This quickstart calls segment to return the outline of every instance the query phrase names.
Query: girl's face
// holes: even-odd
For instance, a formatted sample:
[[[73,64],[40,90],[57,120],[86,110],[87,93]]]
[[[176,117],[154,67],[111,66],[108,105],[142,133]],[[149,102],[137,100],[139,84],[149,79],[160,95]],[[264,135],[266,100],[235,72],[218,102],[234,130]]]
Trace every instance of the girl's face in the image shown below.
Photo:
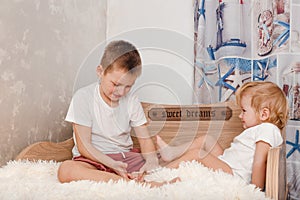
[[[117,106],[120,98],[124,96],[128,93],[135,82],[135,81],[137,77],[136,76],[126,72],[126,71],[118,69],[113,69],[105,74],[104,73],[101,66],[100,65],[97,69],[97,73],[100,79],[101,79],[100,90],[100,94],[103,99],[108,105],[113,106]]]
[[[244,129],[246,129],[257,125],[261,123],[259,116],[254,109],[254,108],[251,107],[251,96],[249,95],[243,95],[241,98],[241,103],[240,101],[242,112],[241,110],[241,114],[239,116],[240,120],[241,119],[243,126]]]

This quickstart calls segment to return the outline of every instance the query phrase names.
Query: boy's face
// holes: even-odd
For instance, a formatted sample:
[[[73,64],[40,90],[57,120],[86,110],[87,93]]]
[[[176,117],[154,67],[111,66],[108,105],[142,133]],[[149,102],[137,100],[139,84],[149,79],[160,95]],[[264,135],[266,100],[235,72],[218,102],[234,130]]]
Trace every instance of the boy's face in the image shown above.
[[[100,93],[102,97],[107,104],[112,106],[114,105],[118,105],[118,102],[120,98],[124,96],[128,93],[135,82],[135,81],[137,77],[136,76],[125,71],[117,68],[113,69],[105,74],[104,73],[101,66],[100,65],[97,69],[98,76],[99,76],[101,80],[100,89]]]
[[[259,117],[253,107],[251,107],[251,96],[247,95],[243,95],[241,98],[241,102],[240,103],[242,111],[241,112],[239,116],[240,120],[241,119],[243,126],[244,129],[252,127],[257,125],[260,124],[261,121],[260,121]]]

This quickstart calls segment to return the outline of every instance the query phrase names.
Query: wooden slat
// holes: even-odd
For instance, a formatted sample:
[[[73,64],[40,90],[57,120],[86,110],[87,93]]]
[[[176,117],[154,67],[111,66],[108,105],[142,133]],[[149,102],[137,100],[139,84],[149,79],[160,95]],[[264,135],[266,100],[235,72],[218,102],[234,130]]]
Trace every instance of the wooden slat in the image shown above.
[[[271,148],[268,153],[267,163],[266,176],[266,196],[275,200],[278,200],[287,199],[288,187],[287,188],[286,166],[286,136],[285,129],[283,129],[282,132],[283,140],[283,144],[279,147]]]
[[[73,139],[71,138],[67,140],[59,143],[47,142],[49,141],[35,143],[29,146],[23,150],[21,152],[15,159],[18,160],[24,160],[24,159],[32,161],[39,160],[54,160],[59,162],[65,160],[72,159],[72,154],[71,150],[74,145]]]
[[[287,185],[286,168],[286,154],[285,141],[280,150],[279,156],[278,177],[278,191],[274,191],[278,193],[278,198],[279,200],[283,199],[287,199],[287,194],[288,190]]]
[[[278,192],[279,186],[278,184],[279,180],[278,181],[279,175],[279,159],[280,151],[281,147],[277,147],[275,148],[271,148],[268,153],[267,161],[266,178],[266,195],[271,198],[275,200],[279,200]]]

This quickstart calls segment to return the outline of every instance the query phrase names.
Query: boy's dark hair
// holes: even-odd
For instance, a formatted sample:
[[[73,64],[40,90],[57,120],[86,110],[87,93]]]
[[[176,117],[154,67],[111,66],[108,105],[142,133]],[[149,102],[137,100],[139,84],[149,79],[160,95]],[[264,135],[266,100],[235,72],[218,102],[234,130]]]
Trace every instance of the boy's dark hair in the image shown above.
[[[132,74],[139,76],[141,73],[141,58],[139,53],[135,46],[128,42],[123,40],[116,40],[118,41],[113,41],[109,43],[106,47],[100,63],[103,69],[105,74],[115,68],[119,69],[124,70]]]

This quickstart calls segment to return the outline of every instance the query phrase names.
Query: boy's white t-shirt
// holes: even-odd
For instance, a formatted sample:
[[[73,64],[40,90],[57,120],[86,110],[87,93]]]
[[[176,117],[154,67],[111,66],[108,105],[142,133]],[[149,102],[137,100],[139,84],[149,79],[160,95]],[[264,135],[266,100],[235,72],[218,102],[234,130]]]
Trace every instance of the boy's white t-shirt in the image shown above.
[[[251,183],[252,168],[256,146],[256,142],[261,141],[268,143],[272,147],[276,147],[282,144],[283,141],[280,130],[278,127],[273,124],[269,123],[262,123],[262,124],[249,128],[245,130],[239,135],[235,137],[229,148],[224,151],[223,155],[219,156],[219,160],[220,159],[225,162],[231,167],[234,174],[239,176],[243,179],[248,183]]]
[[[84,126],[91,127],[92,131],[91,141],[95,148],[96,148],[105,154],[117,153],[130,151],[133,144],[130,133],[132,127],[136,127],[145,124],[147,121],[142,107],[136,95],[134,95],[130,92],[119,100],[119,104],[117,107],[113,108],[107,105],[101,97],[99,89],[99,83],[94,83],[78,90],[74,95],[70,104],[68,112],[65,120],[71,122]],[[80,155],[77,148],[75,137],[74,137],[75,145],[72,151],[74,157]]]

